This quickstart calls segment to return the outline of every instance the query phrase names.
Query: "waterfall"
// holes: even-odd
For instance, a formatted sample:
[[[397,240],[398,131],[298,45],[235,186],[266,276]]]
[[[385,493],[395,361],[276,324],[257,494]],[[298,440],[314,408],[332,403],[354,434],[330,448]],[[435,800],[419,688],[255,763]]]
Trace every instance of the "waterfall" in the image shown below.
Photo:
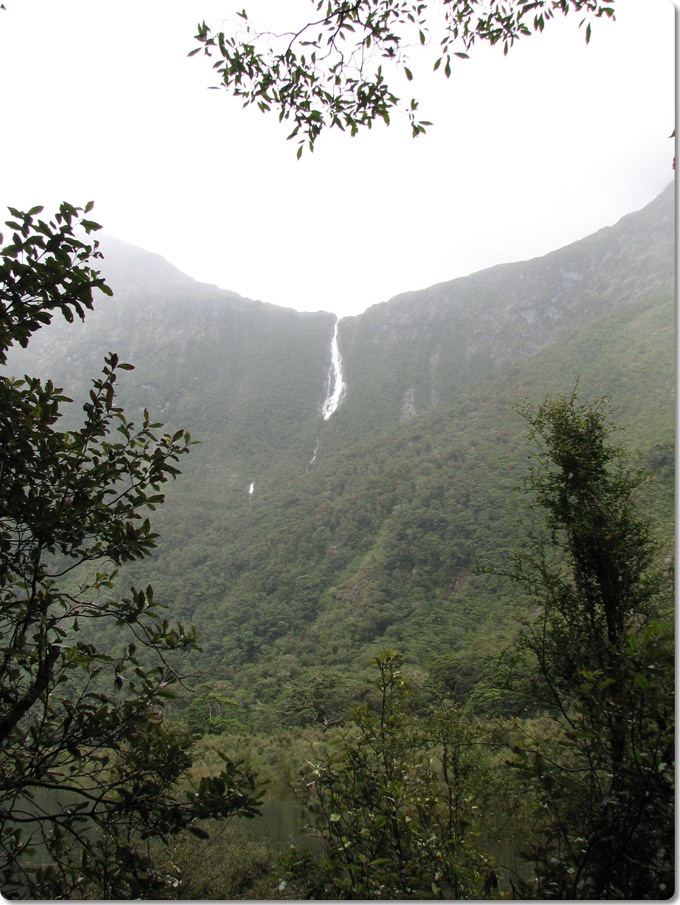
[[[346,388],[342,373],[342,361],[337,340],[338,332],[339,319],[336,319],[331,345],[331,361],[328,375],[327,388],[327,396],[323,404],[322,411],[322,416],[324,420],[329,420],[341,404],[345,394]]]

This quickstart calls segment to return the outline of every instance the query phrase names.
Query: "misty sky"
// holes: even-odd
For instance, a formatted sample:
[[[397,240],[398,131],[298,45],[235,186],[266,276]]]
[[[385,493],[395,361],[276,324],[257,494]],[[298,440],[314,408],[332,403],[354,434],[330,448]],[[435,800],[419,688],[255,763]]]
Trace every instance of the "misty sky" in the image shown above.
[[[205,0],[5,0],[6,11],[0,11],[0,83],[2,87],[0,205],[22,207],[43,204],[50,212],[62,199],[78,205],[94,199],[94,215],[107,233],[158,253],[195,278],[279,305],[351,315],[401,292],[470,273],[496,263],[535,257],[582,237],[648,203],[673,177],[675,9],[669,0],[616,0],[617,22],[597,22],[587,48],[576,15],[550,24],[544,35],[523,39],[505,58],[501,50],[479,47],[468,61],[456,61],[450,81],[421,69],[416,58],[410,91],[420,99],[422,116],[435,122],[427,135],[413,141],[405,117],[353,139],[338,132],[322,135],[314,154],[295,160],[296,145],[284,140],[290,128],[207,86],[213,83],[209,61],[188,56],[199,19],[218,25],[244,4]],[[314,8],[301,0],[252,0],[244,5],[255,19],[281,27],[290,10]]]

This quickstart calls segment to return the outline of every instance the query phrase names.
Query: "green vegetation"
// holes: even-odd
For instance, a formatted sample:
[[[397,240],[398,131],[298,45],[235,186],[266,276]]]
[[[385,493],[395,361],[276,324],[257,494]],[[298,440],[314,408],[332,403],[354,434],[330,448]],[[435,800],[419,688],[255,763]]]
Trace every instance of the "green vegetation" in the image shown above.
[[[97,309],[84,331],[44,329],[58,310],[70,324],[111,290],[93,266],[99,247],[77,237],[99,227],[66,203],[51,222],[14,210],[0,270],[0,467],[0,871],[6,896],[41,898],[669,898],[673,893],[674,670],[672,621],[673,355],[672,193],[668,191],[645,212],[538,261],[500,267],[379,306],[339,328],[349,385],[347,399],[327,425],[320,420],[332,322],[329,314],[299,315],[195,285],[168,267],[155,267],[151,288],[123,290],[117,307]],[[282,37],[257,33],[242,12],[243,32],[231,37],[200,24],[197,39],[227,90],[295,122],[291,137],[312,149],[323,128],[368,128],[401,104],[383,77],[384,59],[413,80],[408,44],[436,47],[432,65],[450,77],[452,56],[465,57],[479,40],[508,48],[558,15],[580,10],[588,41],[593,18],[613,17],[613,0],[528,0],[509,5],[444,0],[442,37],[432,45],[429,4],[397,0],[317,3],[318,20]],[[306,841],[282,854],[226,820],[258,813],[261,791],[245,753],[265,780],[290,782],[305,805]],[[577,382],[584,399],[607,395],[641,469],[631,466],[610,439],[608,408],[555,394]],[[156,518],[162,541],[146,517],[161,504],[191,441],[182,424],[202,440]],[[413,98],[404,105],[414,136],[427,129]],[[526,420],[542,445],[533,464],[525,455]],[[534,507],[519,514],[517,485],[524,480]],[[161,435],[146,406],[169,416],[171,432]],[[103,358],[103,371],[90,385],[82,374]],[[544,404],[517,413],[517,402],[544,397]],[[517,534],[526,531],[530,544],[516,556]],[[79,415],[54,379],[83,405]],[[108,350],[112,341],[137,370]],[[113,598],[114,580],[131,590]]]
[[[544,445],[529,478],[533,497],[545,518],[546,533],[532,536],[528,552],[518,555],[511,575],[516,582],[528,586],[534,607],[514,645],[539,692],[534,695],[535,715],[514,720],[502,715],[490,731],[481,729],[477,719],[448,700],[423,716],[423,699],[410,711],[403,705],[408,686],[396,669],[397,657],[384,651],[377,659],[379,704],[357,708],[348,728],[310,768],[305,787],[314,829],[324,842],[324,853],[318,862],[302,851],[287,856],[280,868],[296,894],[321,898],[384,898],[461,897],[493,894],[506,876],[511,891],[525,898],[669,898],[674,889],[674,680],[671,571],[658,563],[659,548],[634,501],[643,476],[625,463],[623,449],[608,442],[611,429],[603,403],[581,404],[573,396],[551,399],[524,414]],[[532,871],[517,872],[464,843],[464,833],[483,839],[485,811],[504,808],[515,818],[494,825],[493,836],[510,830]],[[524,677],[513,675],[515,688]]]
[[[282,120],[293,119],[294,127],[288,138],[299,137],[298,158],[306,143],[311,150],[323,129],[336,127],[354,136],[362,126],[370,128],[377,119],[389,124],[392,110],[401,108],[408,116],[414,138],[425,131],[430,122],[419,119],[417,99],[403,105],[387,83],[382,66],[402,69],[408,83],[413,80],[414,48],[421,46],[429,52],[429,64],[450,78],[452,57],[467,58],[472,47],[479,42],[502,46],[505,54],[520,37],[542,31],[556,13],[582,12],[586,41],[590,40],[592,19],[614,15],[614,0],[524,0],[511,4],[487,4],[479,0],[445,0],[441,10],[423,0],[360,0],[351,4],[337,0],[314,0],[317,16],[307,23],[294,22],[281,36],[254,28],[245,10],[239,13],[243,29],[233,34],[215,33],[203,22],[195,36],[207,57],[218,56],[213,65],[222,86],[247,104],[256,104],[263,113],[274,109]]]
[[[7,711],[33,696],[45,719],[31,730],[29,707],[10,734],[11,763],[3,844],[9,872],[21,857],[28,874],[9,892],[151,895],[162,897],[447,896],[669,895],[672,845],[672,667],[667,565],[673,558],[674,303],[667,259],[671,195],[666,193],[642,213],[546,259],[500,268],[390,303],[340,325],[348,397],[328,423],[321,416],[333,317],[278,310],[193,283],[157,261],[150,290],[141,279],[106,306],[88,295],[102,278],[89,270],[90,288],[72,293],[91,312],[87,323],[38,329],[26,349],[8,348],[3,389],[5,417],[4,530],[27,543],[43,522],[55,536],[34,574],[49,616],[22,636],[5,624]],[[253,811],[254,773],[236,765],[245,756],[269,790],[264,807],[284,808],[281,784],[292,783],[306,801],[309,838],[281,860],[280,846],[260,840],[257,820],[228,825],[210,815]],[[610,398],[611,419],[624,428],[629,465],[610,441],[607,409],[558,395],[577,383],[581,399]],[[8,591],[7,620],[39,608],[21,576]],[[53,374],[85,408],[84,419],[51,383],[10,378],[22,373]],[[42,792],[59,784],[63,836],[47,832],[54,805]],[[42,270],[52,288],[62,275],[80,273],[72,256]],[[144,411],[145,398],[174,422],[164,439]],[[538,464],[528,456],[526,416],[544,445]],[[91,391],[79,374],[103,356],[107,366]],[[109,340],[141,365],[130,371],[106,351]],[[118,587],[155,588],[113,600],[109,585],[116,570]],[[41,663],[52,648],[58,670],[43,689]],[[191,449],[176,422],[184,413],[201,443]],[[167,602],[169,621],[198,625],[201,637],[165,622],[157,601]],[[29,831],[54,849],[20,852]],[[167,496],[151,532],[143,510]],[[22,254],[43,260],[45,248],[22,238]],[[545,405],[521,412],[519,402],[548,395]],[[512,559],[526,530],[537,543]],[[561,324],[550,306],[557,290],[564,301]],[[603,574],[627,592],[607,596]],[[165,488],[181,454],[184,474]],[[93,816],[107,823],[102,835],[91,835]],[[10,250],[6,266],[19,268],[24,259]],[[567,496],[578,473],[578,507]],[[236,357],[243,372],[221,363],[224,355]],[[31,788],[16,791],[20,766]],[[537,504],[523,511],[521,487]]]
[[[407,335],[394,329],[390,303],[349,322],[345,332],[348,399],[328,423],[320,418],[333,320],[327,315],[300,315],[221,296],[201,304],[199,291],[189,320],[172,292],[189,293],[155,272],[155,292],[170,299],[166,306],[124,291],[79,334],[46,330],[9,363],[15,372],[55,373],[75,398],[87,398],[67,369],[87,362],[102,345],[108,325],[127,358],[133,351],[136,368],[117,384],[126,411],[140,410],[146,393],[158,410],[189,412],[204,382],[210,389],[192,417],[196,446],[154,520],[161,537],[149,559],[122,567],[123,586],[153,584],[157,598],[171,602],[173,618],[201,628],[201,652],[185,654],[183,668],[197,674],[191,690],[169,706],[174,717],[194,722],[203,711],[195,701],[213,693],[227,700],[233,732],[269,733],[342,718],[361,689],[367,662],[383,647],[400,650],[413,667],[450,675],[453,661],[459,676],[451,679],[488,709],[499,696],[519,709],[520,700],[502,691],[494,654],[507,645],[514,615],[528,605],[506,576],[474,574],[477,558],[499,568],[507,563],[521,528],[516,489],[527,469],[525,427],[514,407],[520,398],[538,398],[577,382],[586,399],[608,394],[628,447],[655,479],[640,489],[646,510],[670,553],[673,517],[673,294],[664,253],[670,195],[666,193],[646,210],[591,238],[536,262],[497,269],[421,298],[413,293]],[[573,295],[559,341],[495,365],[487,374],[460,386],[444,355],[438,359],[438,400],[405,422],[400,417],[402,390],[387,393],[390,359],[397,370],[410,360],[427,364],[427,342],[438,344],[449,311],[446,337],[455,333],[459,307],[476,311],[482,329],[501,312],[502,297],[514,299],[525,285],[530,310],[538,313],[556,278],[573,267],[606,298],[601,306]],[[250,379],[239,382],[230,368],[216,367],[221,348],[230,356],[238,344],[259,354]],[[526,318],[522,311],[507,326],[507,349],[521,345]],[[434,386],[423,376],[414,397],[430,398]],[[503,348],[501,334],[488,340],[497,360]],[[115,648],[117,637],[98,626],[98,637]],[[224,412],[238,412],[238,428],[224,424]],[[627,287],[616,276],[624,265],[633,275]],[[217,710],[207,707],[210,733],[216,730]],[[396,320],[403,319],[404,302],[395,300]],[[488,309],[474,292],[492,293]],[[309,465],[318,435],[320,448],[314,465]],[[613,298],[624,294],[628,304],[615,306]],[[364,365],[357,365],[358,349],[366,352]]]
[[[513,406],[519,395],[536,397],[580,376],[584,394],[614,393],[619,421],[629,423],[625,440],[649,463],[652,449],[672,449],[672,399],[666,388],[673,361],[673,304],[669,303],[642,305],[611,315],[592,327],[582,329],[559,347],[460,393],[446,406],[337,451],[328,450],[310,473],[276,488],[261,481],[252,500],[239,503],[192,539],[185,531],[180,544],[169,525],[159,550],[159,579],[165,597],[173,598],[183,618],[211,627],[193,668],[210,670],[210,682],[222,681],[225,694],[246,709],[251,729],[270,732],[284,725],[304,725],[313,711],[317,720],[341,715],[332,698],[352,699],[352,681],[382,646],[401,650],[411,664],[430,670],[443,658],[458,655],[480,700],[491,694],[482,681],[487,658],[506,642],[512,613],[526,605],[507,577],[474,574],[476,557],[500,567],[508,561],[521,528],[516,489],[526,471],[525,430]],[[663,540],[672,542],[672,469],[655,467],[655,482],[640,489]],[[653,348],[654,369],[634,353],[643,336]],[[597,350],[605,347],[609,367],[604,377]],[[645,399],[645,420],[638,418],[638,400]],[[191,588],[183,586],[182,575],[192,574]],[[307,707],[300,699],[302,693],[310,695]]]
[[[172,659],[195,646],[195,633],[162,619],[151,586],[116,600],[109,596],[120,564],[147,557],[157,541],[145,512],[163,503],[162,485],[179,473],[174,463],[189,449],[190,437],[181,431],[160,436],[146,411],[139,426],[128,420],[114,398],[118,372],[131,369],[114,354],[107,355],[101,377],[94,380],[79,429],[60,431],[60,406],[69,401],[50,380],[0,378],[0,874],[8,896],[118,898],[157,894],[173,879],[156,870],[148,852],[151,840],[173,836],[200,818],[256,813],[255,781],[251,771],[226,759],[220,771],[182,790],[177,785],[192,763],[187,736],[164,724],[163,708],[179,678]],[[98,256],[97,245],[84,243],[75,232],[78,223],[89,234],[100,227],[64,203],[53,221],[38,220],[41,207],[24,214],[12,209],[12,241],[3,247],[0,269],[0,363],[13,343],[27,344],[32,334],[60,311],[69,322],[92,306],[94,288],[111,292],[89,262]],[[88,623],[109,623],[125,642],[114,652],[81,636]],[[153,653],[153,666],[145,667],[138,652]]]
[[[483,774],[470,727],[465,725],[450,701],[442,701],[426,718],[414,718],[407,711],[406,698],[412,690],[400,672],[398,655],[384,651],[375,660],[378,701],[376,708],[366,705],[355,709],[350,728],[337,738],[322,760],[311,764],[305,778],[306,804],[324,848],[318,861],[305,852],[292,852],[284,861],[285,873],[308,898],[469,898],[479,891],[480,878],[489,861],[474,848],[474,829],[477,819],[474,793],[482,784]]]
[[[611,430],[604,403],[580,403],[574,395],[551,398],[523,413],[543,445],[528,477],[533,503],[542,513],[545,532],[533,534],[527,551],[516,556],[512,580],[528,587],[532,606],[514,646],[532,680],[544,692],[534,696],[534,714],[515,720],[500,712],[491,729],[481,727],[476,706],[463,709],[447,698],[428,705],[422,690],[410,709],[405,705],[411,688],[400,673],[398,655],[383,651],[376,659],[378,703],[356,708],[348,727],[309,768],[304,787],[313,828],[325,846],[319,861],[300,851],[289,854],[280,867],[296,894],[318,898],[461,898],[498,893],[499,873],[522,898],[595,899],[668,898],[674,890],[674,720],[673,587],[671,571],[658,563],[659,546],[637,509],[635,494],[644,477],[626,464],[623,450],[609,441]],[[504,809],[515,818],[501,823],[491,817],[494,835],[510,832],[532,866],[531,872],[510,871],[482,850],[486,813]]]
[[[582,404],[573,396],[553,399],[525,413],[543,448],[530,478],[534,498],[545,515],[546,534],[534,536],[528,551],[517,557],[512,577],[526,585],[539,614],[528,621],[520,643],[533,655],[552,702],[553,736],[538,742],[526,731],[515,744],[516,766],[534,781],[531,788],[542,817],[539,822],[541,837],[533,852],[538,866],[538,895],[542,898],[664,898],[672,893],[674,878],[674,723],[673,584],[671,570],[659,564],[659,544],[651,538],[649,522],[638,514],[635,493],[645,478],[625,463],[623,450],[608,440],[613,429],[601,404]]]

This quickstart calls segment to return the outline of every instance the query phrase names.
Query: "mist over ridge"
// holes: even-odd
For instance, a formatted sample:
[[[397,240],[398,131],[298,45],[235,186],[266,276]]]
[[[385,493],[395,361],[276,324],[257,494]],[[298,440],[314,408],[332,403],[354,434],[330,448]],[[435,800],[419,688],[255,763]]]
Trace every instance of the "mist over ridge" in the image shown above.
[[[157,280],[165,293],[176,291],[184,284],[191,283],[202,292],[209,294],[215,291],[227,293],[234,301],[241,299],[288,310],[298,310],[289,306],[278,304],[275,299],[257,300],[216,284],[200,281],[181,270],[157,252],[146,250],[105,232],[99,237],[105,257],[100,267],[111,283],[122,282],[129,291],[136,284],[151,293]],[[588,243],[595,235],[605,242],[612,230],[624,232],[631,219],[645,211],[650,220],[660,216],[657,227],[660,231],[667,227],[669,218],[673,217],[674,182],[670,182],[666,188],[647,205],[626,215],[611,226],[606,226],[592,234],[546,254],[520,261],[504,262],[448,280],[438,282],[423,288],[404,291],[388,299],[371,303],[359,314],[339,315],[339,320],[353,320],[395,302],[404,302],[411,298],[426,294],[432,296],[439,294],[444,289],[493,272],[500,268],[514,268],[550,259],[554,255],[570,249],[576,252],[583,243]],[[333,313],[324,308],[321,301],[318,311],[298,311],[299,314]]]
[[[173,429],[184,426],[205,441],[193,460],[202,462],[208,484],[221,476],[245,489],[258,475],[258,493],[262,493],[264,474],[274,480],[283,462],[296,462],[293,472],[307,467],[321,431],[316,465],[330,444],[343,446],[448,403],[462,388],[554,344],[559,338],[611,312],[642,301],[674,294],[674,196],[672,183],[649,205],[588,237],[539,258],[499,266],[401,295],[370,307],[362,314],[340,319],[336,330],[344,383],[341,403],[329,421],[323,418],[336,316],[328,311],[300,312],[194,280],[160,256],[104,235],[101,269],[114,291],[113,299],[102,298],[83,323],[68,324],[57,318],[31,341],[29,349],[14,352],[9,365],[53,377],[77,398],[85,396],[89,380],[106,353],[113,350],[136,366],[122,388],[122,404],[148,408]]]

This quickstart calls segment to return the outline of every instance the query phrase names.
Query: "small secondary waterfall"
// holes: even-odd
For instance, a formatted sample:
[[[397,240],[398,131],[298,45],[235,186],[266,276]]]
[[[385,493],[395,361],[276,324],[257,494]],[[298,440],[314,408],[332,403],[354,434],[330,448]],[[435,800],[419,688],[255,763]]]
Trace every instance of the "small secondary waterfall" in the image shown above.
[[[337,340],[338,332],[339,319],[336,319],[331,345],[331,362],[328,375],[327,392],[327,396],[323,404],[322,411],[322,416],[324,420],[328,420],[333,415],[340,405],[345,395],[346,387],[342,373],[342,361]]]

